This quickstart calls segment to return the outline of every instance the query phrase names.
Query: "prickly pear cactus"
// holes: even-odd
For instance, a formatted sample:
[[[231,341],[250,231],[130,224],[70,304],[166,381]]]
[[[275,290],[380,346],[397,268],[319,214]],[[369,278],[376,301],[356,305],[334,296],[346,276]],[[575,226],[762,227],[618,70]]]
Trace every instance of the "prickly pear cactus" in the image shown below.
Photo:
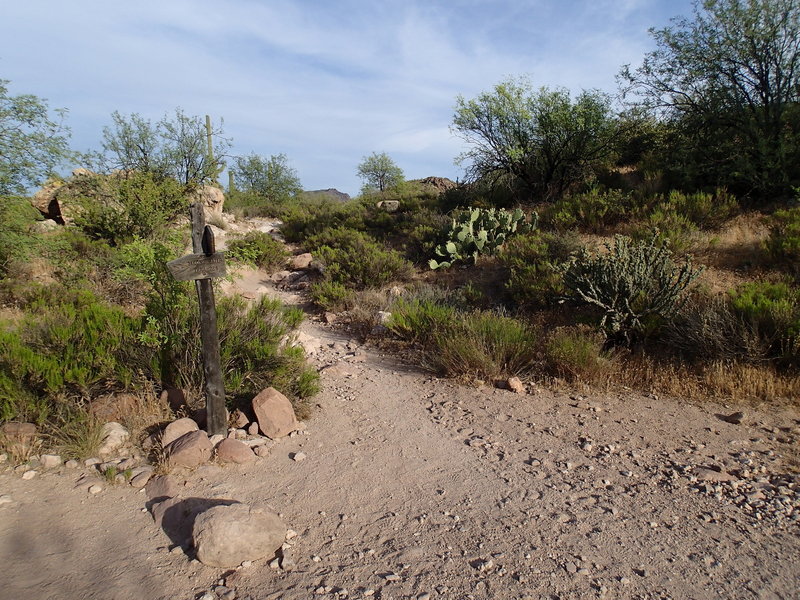
[[[454,215],[450,226],[444,235],[446,241],[435,249],[435,254],[443,260],[431,259],[429,265],[431,269],[447,268],[457,261],[475,261],[479,255],[493,255],[502,246],[510,235],[530,231],[536,227],[538,216],[535,212],[531,214],[531,219],[527,222],[525,213],[519,208],[511,212],[501,209],[472,208],[459,211]]]

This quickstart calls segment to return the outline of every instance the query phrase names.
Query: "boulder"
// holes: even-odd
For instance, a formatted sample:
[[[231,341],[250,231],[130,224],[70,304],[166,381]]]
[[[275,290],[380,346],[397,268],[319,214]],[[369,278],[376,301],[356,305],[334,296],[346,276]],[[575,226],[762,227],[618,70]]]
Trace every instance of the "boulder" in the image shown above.
[[[98,397],[89,404],[89,413],[97,419],[103,422],[117,422],[132,412],[138,405],[138,400],[135,395],[127,393],[121,393],[119,394],[110,394]]]
[[[182,409],[187,407],[187,404],[184,391],[178,388],[170,387],[166,387],[161,393],[159,397],[160,402],[165,405],[168,405],[173,412],[177,412]]]
[[[395,212],[399,210],[400,204],[399,200],[384,200],[386,201],[381,201],[377,203],[376,207],[383,210],[386,212]]]
[[[505,385],[506,389],[518,394],[524,393],[525,389],[523,383],[518,377],[514,376],[507,379]]]
[[[206,433],[202,431],[198,430],[196,431],[190,431],[172,442],[164,448],[165,455],[168,465],[173,466],[196,467],[206,462],[211,458],[213,447]]]
[[[40,463],[43,469],[52,469],[60,467],[63,463],[61,455],[49,454],[45,454],[40,456]]]
[[[249,446],[240,441],[230,438],[226,438],[219,443],[216,448],[217,458],[223,462],[230,462],[238,464],[243,464],[251,462],[255,460],[255,455]]]
[[[150,478],[144,487],[148,500],[155,500],[173,497],[179,494],[181,487],[178,480],[174,476],[168,475],[163,475]]]
[[[239,409],[235,409],[231,415],[231,419],[236,428],[243,428],[247,426],[250,422],[250,420],[245,413]]]
[[[203,564],[214,567],[229,568],[238,566],[245,561],[251,561],[274,556],[285,540],[286,526],[275,513],[265,507],[252,507],[240,503],[212,507],[195,517],[193,529],[193,540],[197,558]]]
[[[284,437],[297,430],[298,425],[292,405],[288,398],[271,386],[259,393],[253,400],[253,408],[259,428],[264,435],[273,439]]]
[[[203,206],[206,220],[213,216],[221,216],[225,199],[224,192],[218,187],[211,185],[204,185],[191,194],[189,198],[190,202],[195,203],[200,202]]]
[[[187,433],[199,430],[198,424],[193,420],[189,418],[182,418],[168,424],[163,432],[161,440],[162,447],[165,447]]]
[[[37,437],[37,429],[35,425],[31,423],[8,422],[0,426],[0,437],[5,443],[6,448],[13,454],[25,455],[33,445]]]
[[[97,453],[100,457],[104,457],[108,456],[122,448],[128,440],[130,435],[127,429],[119,423],[111,421],[104,424],[102,430],[102,441]]]
[[[213,507],[238,504],[236,500],[222,499],[213,499],[194,497],[171,497],[151,505],[151,512],[155,522],[167,535],[173,542],[185,548],[191,545],[194,524],[197,516]]]
[[[311,264],[313,260],[311,253],[304,253],[293,257],[289,259],[289,265],[291,269],[296,271],[301,270],[307,269]]]

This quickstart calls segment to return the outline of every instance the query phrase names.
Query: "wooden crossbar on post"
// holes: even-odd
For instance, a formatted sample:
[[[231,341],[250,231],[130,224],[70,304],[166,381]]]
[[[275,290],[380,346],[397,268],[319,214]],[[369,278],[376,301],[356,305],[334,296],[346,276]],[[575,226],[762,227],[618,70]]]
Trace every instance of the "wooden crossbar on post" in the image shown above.
[[[224,385],[221,368],[220,354],[214,293],[211,277],[225,276],[224,253],[215,252],[213,232],[206,226],[202,203],[193,203],[190,208],[192,231],[193,254],[168,262],[167,266],[174,277],[180,280],[195,280],[200,308],[200,323],[205,382],[207,425],[208,435],[225,434],[227,426]]]

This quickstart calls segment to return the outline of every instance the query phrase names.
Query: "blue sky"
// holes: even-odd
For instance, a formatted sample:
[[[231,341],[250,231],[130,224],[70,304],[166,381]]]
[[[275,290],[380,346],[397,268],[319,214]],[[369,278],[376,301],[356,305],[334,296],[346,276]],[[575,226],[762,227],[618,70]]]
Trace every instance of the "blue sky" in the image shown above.
[[[354,195],[360,190],[355,166],[372,151],[387,152],[411,179],[429,176],[461,177],[464,170],[453,163],[465,144],[449,131],[457,95],[471,98],[510,76],[528,76],[535,86],[565,86],[574,92],[591,87],[615,93],[615,77],[623,63],[637,64],[653,46],[647,28],[667,26],[671,17],[691,14],[690,0],[404,0],[324,0],[291,2],[282,0],[139,0],[134,2],[31,0],[0,0],[0,79],[11,80],[10,94],[30,93],[47,99],[51,107],[66,107],[75,150],[99,150],[102,130],[115,110],[156,119],[180,106],[187,114],[223,118],[225,133],[233,140],[232,154],[286,154],[306,189],[335,188]]]

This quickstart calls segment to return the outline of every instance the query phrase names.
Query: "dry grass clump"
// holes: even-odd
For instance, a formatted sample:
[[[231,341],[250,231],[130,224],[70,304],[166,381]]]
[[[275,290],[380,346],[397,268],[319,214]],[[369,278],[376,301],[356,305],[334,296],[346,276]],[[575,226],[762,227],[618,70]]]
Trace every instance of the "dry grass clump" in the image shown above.
[[[635,389],[660,393],[692,401],[712,401],[748,404],[789,404],[797,406],[800,399],[800,379],[795,374],[778,372],[771,364],[747,364],[738,362],[718,361],[694,365],[666,362],[643,356],[626,357],[624,366],[617,371],[617,382]]]
[[[616,370],[616,361],[614,356],[603,351],[605,338],[602,334],[586,326],[575,326],[573,327],[559,327],[550,332],[545,346],[547,369],[551,374],[570,383],[581,383],[607,388],[614,378]]]

